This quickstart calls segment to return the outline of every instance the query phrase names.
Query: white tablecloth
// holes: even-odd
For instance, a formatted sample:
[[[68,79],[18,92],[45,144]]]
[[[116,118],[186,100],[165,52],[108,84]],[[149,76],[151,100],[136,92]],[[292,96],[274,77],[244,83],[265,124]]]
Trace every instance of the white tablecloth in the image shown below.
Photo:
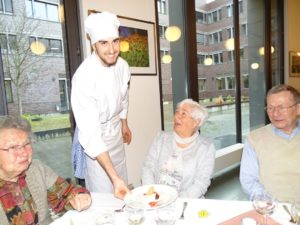
[[[189,201],[185,213],[185,219],[178,219],[175,225],[196,225],[202,224],[211,225],[215,225],[243,213],[253,209],[252,203],[247,201],[232,201],[224,200],[202,199],[180,199],[182,198],[176,200],[175,204],[177,213],[179,218],[182,209],[183,201]],[[114,198],[112,194],[92,193],[92,206],[87,210],[82,212],[70,211],[60,218],[56,219],[51,225],[71,225],[71,219],[73,224],[74,225],[94,225],[94,216],[105,211],[113,211],[120,208],[124,205],[124,201]],[[283,209],[281,204],[279,203],[271,217],[281,224],[286,225],[290,225],[293,223],[289,223],[289,216]],[[116,225],[127,225],[125,212],[114,213],[115,217]],[[146,219],[142,225],[156,225],[153,219],[153,214],[154,210],[148,210],[146,213]],[[201,210],[206,210],[208,214],[207,218],[199,218],[197,212]]]

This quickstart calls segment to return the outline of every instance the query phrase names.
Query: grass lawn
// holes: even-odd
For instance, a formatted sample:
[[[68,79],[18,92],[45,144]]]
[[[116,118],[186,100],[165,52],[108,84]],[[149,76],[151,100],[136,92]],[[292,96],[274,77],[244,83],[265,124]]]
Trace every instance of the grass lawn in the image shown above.
[[[50,130],[70,127],[70,125],[69,114],[65,113],[67,114],[56,113],[58,114],[53,114],[33,115],[26,115],[25,118],[28,119],[32,127],[32,130],[33,132]]]

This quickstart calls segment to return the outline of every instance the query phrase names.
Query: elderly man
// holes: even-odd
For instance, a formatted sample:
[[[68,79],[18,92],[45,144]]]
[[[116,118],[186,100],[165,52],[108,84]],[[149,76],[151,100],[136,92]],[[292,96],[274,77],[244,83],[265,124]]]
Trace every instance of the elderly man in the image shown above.
[[[74,160],[76,169],[80,168],[75,163],[81,163],[86,159],[86,167],[83,166],[84,170],[81,178],[85,178],[86,186],[90,191],[114,193],[116,197],[121,198],[130,190],[127,187],[127,171],[125,158],[124,143],[130,143],[131,139],[131,132],[127,124],[128,96],[129,83],[130,79],[129,67],[126,61],[119,57],[119,32],[118,30],[120,23],[115,15],[107,12],[90,14],[85,21],[85,27],[91,41],[93,52],[79,67],[73,77],[72,82],[71,102],[77,127],[79,144],[83,147],[85,154],[81,161]],[[74,140],[77,140],[76,135]]]
[[[300,201],[300,169],[299,165],[300,159],[300,124],[299,120],[300,110],[300,94],[296,89],[288,85],[281,84],[270,89],[267,95],[267,103],[266,110],[270,120],[271,124],[250,132],[245,142],[244,149],[242,157],[240,173],[240,181],[243,189],[251,200],[256,193],[267,193],[281,201]]]
[[[56,212],[60,212],[66,209],[75,209],[79,211],[83,210],[89,207],[91,203],[91,198],[86,189],[80,187],[76,188],[61,177],[57,175],[47,166],[36,160],[32,160],[32,147],[31,128],[28,122],[22,118],[14,117],[5,117],[0,119],[0,222],[1,225],[17,225],[26,224],[37,225],[35,224],[44,225],[48,224],[52,221],[50,215],[49,206]]]

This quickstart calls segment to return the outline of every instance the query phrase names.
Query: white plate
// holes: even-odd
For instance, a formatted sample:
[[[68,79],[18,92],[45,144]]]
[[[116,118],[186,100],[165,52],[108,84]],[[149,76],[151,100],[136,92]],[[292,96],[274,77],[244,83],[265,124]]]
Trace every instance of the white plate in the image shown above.
[[[146,209],[155,209],[163,207],[167,205],[168,205],[176,200],[178,196],[176,189],[166,185],[158,185],[154,184],[152,185],[147,185],[138,187],[134,189],[133,189],[131,193],[126,195],[124,199],[125,204],[127,204],[133,201],[140,201],[144,203]],[[155,199],[151,197],[146,195],[150,187],[153,187],[155,191],[159,196],[159,198],[155,200]],[[149,206],[149,202],[154,201],[158,203],[154,206]]]

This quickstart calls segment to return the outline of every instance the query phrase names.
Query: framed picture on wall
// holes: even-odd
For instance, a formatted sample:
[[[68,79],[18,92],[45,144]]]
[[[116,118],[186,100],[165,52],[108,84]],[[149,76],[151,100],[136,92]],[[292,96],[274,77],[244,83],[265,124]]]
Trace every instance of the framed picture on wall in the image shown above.
[[[154,23],[146,21],[121,16],[117,16],[121,23],[121,26],[119,27],[120,37],[120,56],[127,61],[130,67],[130,71],[132,75],[157,75],[156,56],[156,46],[155,42],[156,38]],[[88,10],[88,14],[100,12],[93,10]]]
[[[289,54],[289,73],[290,77],[300,77],[300,53],[298,52],[290,51]]]

